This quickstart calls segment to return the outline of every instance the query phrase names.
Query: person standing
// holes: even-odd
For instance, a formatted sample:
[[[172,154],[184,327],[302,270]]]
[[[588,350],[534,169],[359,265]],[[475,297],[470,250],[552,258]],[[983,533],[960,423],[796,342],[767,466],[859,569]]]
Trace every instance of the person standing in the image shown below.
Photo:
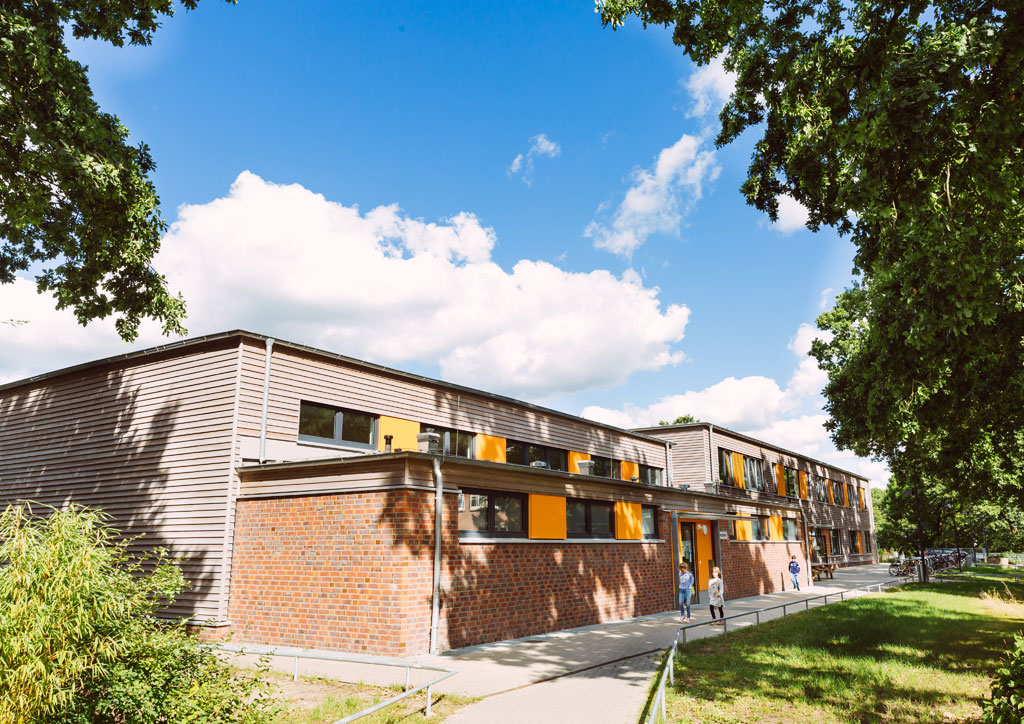
[[[724,582],[721,577],[720,568],[714,567],[712,571],[712,575],[708,585],[709,602],[712,619],[716,619],[716,607],[718,610],[718,618],[724,619]],[[725,621],[717,621],[713,620],[711,625],[723,625]]]
[[[795,590],[800,591],[800,586],[799,575],[801,571],[799,563],[795,555],[793,555],[789,564],[789,570],[791,574],[792,585],[794,586]]]
[[[684,623],[689,623],[691,620],[691,598],[694,582],[694,575],[689,571],[687,562],[682,562],[680,566],[678,579],[679,587],[679,610]]]

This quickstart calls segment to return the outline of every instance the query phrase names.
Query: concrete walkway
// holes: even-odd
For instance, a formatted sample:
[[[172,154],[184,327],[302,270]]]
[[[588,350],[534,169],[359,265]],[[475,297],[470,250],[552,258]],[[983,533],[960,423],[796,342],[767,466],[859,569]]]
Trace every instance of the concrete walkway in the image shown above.
[[[670,645],[681,623],[676,611],[651,616],[445,652],[438,656],[418,655],[409,661],[459,671],[433,689],[434,693],[449,693],[486,698],[461,710],[445,721],[449,724],[533,724],[550,721],[560,724],[635,723],[644,704],[661,652]],[[827,594],[833,594],[890,580],[886,564],[840,569],[834,578],[799,592],[790,591],[725,602],[726,616]],[[301,660],[299,672],[350,681],[393,684],[404,682],[404,670],[373,666]],[[721,627],[702,626],[688,630],[688,639],[724,635]],[[694,622],[711,619],[707,605],[694,606]],[[756,624],[753,615],[729,622],[730,630]],[[291,673],[292,659],[285,659],[275,666]],[[428,672],[413,672],[412,682],[426,681]],[[760,616],[763,621],[783,615],[781,610]],[[808,605],[824,605],[821,600]]]

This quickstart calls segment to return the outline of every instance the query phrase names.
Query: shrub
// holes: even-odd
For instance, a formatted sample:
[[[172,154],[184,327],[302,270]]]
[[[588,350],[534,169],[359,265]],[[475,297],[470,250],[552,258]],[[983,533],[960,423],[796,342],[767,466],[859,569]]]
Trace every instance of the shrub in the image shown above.
[[[28,506],[15,505],[0,513],[0,693],[0,724],[84,724],[91,722],[142,724],[225,722],[255,724],[270,721],[273,706],[259,673],[234,671],[187,631],[184,621],[158,621],[154,615],[184,588],[183,575],[161,549],[140,558],[128,553],[128,544],[100,512],[77,507],[66,510],[45,509],[46,515],[36,517]]]
[[[1024,635],[1017,633],[1014,638],[1014,643],[1001,662],[993,682],[992,699],[984,704],[983,723],[988,724],[1021,724],[1024,720]]]

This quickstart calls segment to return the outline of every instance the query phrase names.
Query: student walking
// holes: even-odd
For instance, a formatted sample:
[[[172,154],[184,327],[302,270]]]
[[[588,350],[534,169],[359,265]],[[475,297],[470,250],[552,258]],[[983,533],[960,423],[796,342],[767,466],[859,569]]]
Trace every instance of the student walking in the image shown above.
[[[694,582],[694,575],[689,571],[687,563],[683,562],[680,566],[678,578],[679,590],[679,609],[683,622],[687,623],[691,621],[691,598]]]
[[[789,564],[789,570],[791,574],[792,585],[794,586],[795,590],[800,591],[800,586],[799,575],[801,571],[799,563],[795,555],[793,555]]]
[[[714,567],[712,571],[712,575],[708,585],[708,589],[710,608],[712,619],[716,619],[716,607],[718,610],[718,618],[724,619],[724,583],[721,577],[720,568]],[[716,621],[712,620],[712,625],[724,625],[724,621]]]

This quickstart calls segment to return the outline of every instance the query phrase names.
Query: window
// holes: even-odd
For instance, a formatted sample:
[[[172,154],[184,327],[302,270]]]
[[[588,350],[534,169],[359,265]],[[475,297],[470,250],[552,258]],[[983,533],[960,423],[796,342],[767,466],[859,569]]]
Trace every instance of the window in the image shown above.
[[[640,464],[639,467],[639,482],[654,485],[662,485],[662,469]]]
[[[642,506],[641,510],[642,516],[642,537],[645,539],[658,539],[658,524],[657,508],[652,506]]]
[[[535,463],[543,463],[542,467],[554,470],[568,471],[568,456],[565,450],[517,441],[509,440],[506,444],[506,462],[511,464],[524,465],[531,465]]]
[[[794,541],[799,540],[799,524],[795,519],[783,518],[782,522],[783,536],[784,540],[789,541]]]
[[[834,556],[842,555],[842,549],[840,531],[837,529],[832,529],[829,531],[830,537],[831,549],[830,553]]]
[[[447,455],[466,458],[474,458],[474,434],[451,429],[421,424],[420,433],[436,433],[440,435],[440,451]]]
[[[827,483],[825,479],[819,476],[814,476],[813,483],[815,498],[818,502],[827,502]]]
[[[866,509],[865,502],[865,497],[864,488],[859,487],[857,488],[859,503],[859,508],[862,510]]]
[[[763,541],[769,540],[770,536],[768,526],[768,516],[753,516],[751,524],[752,536],[752,540]]]
[[[871,536],[869,531],[864,531],[862,535],[863,544],[864,548],[863,553],[871,553]]]
[[[743,455],[745,487],[752,490],[765,491],[765,482],[763,465],[759,459]]]
[[[595,463],[593,472],[593,476],[617,479],[620,477],[619,465],[617,461],[610,458],[597,456],[591,456],[591,460]]]
[[[328,443],[373,449],[376,447],[376,439],[377,417],[369,414],[339,409],[301,401],[298,436],[299,440]]]
[[[464,537],[524,537],[526,533],[526,496],[521,494],[474,490],[464,490],[458,518],[459,524],[459,536]]]
[[[795,498],[799,497],[799,474],[797,470],[792,468],[784,467],[785,487],[786,496]]]
[[[567,534],[568,538],[614,538],[614,525],[613,504],[609,502],[573,499],[567,499],[566,504]]]
[[[824,529],[812,529],[812,560],[817,561],[823,561],[826,554],[826,546],[824,533]]]
[[[719,447],[719,477],[722,484],[729,485],[735,485],[735,477],[733,472],[731,452]]]
[[[833,502],[837,505],[843,505],[843,484],[838,481],[832,481],[833,497]]]
[[[849,549],[851,554],[859,552],[858,537],[857,531],[849,530],[850,539],[849,537],[850,545]]]
[[[846,490],[847,494],[846,503],[848,506],[853,507],[856,499],[854,486],[851,484],[846,484]]]

